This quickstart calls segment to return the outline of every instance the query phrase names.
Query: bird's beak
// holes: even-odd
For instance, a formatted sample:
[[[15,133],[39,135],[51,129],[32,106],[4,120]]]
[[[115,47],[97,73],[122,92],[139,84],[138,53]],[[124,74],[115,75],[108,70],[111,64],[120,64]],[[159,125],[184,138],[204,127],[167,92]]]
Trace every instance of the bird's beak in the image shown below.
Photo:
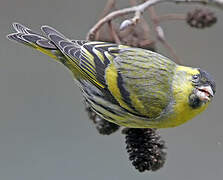
[[[210,85],[206,85],[208,86],[200,86],[195,89],[197,89],[196,94],[201,101],[206,101],[204,102],[209,101],[211,100],[211,99],[214,95],[213,91]]]

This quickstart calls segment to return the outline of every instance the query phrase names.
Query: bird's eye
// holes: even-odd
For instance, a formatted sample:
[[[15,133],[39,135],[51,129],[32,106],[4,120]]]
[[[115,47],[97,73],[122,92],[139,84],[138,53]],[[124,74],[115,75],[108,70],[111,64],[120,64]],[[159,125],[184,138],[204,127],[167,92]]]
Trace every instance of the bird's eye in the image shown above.
[[[193,75],[192,78],[193,78],[193,82],[198,82],[199,80],[199,75]]]

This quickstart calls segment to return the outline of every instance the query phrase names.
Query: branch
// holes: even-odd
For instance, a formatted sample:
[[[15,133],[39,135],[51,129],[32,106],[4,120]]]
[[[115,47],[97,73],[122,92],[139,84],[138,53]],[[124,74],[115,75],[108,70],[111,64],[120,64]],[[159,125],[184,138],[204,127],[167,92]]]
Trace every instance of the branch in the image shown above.
[[[170,2],[181,3],[194,3],[198,4],[207,5],[213,6],[218,8],[223,9],[223,0],[166,0]]]
[[[111,37],[112,37],[116,44],[121,44],[121,42],[116,32],[116,31],[113,26],[111,21],[109,21],[108,23],[109,29],[109,33],[110,31]]]
[[[111,12],[113,10],[115,10],[116,2],[116,0],[108,0],[101,15],[100,16],[99,20],[100,19],[101,19]],[[102,29],[98,30],[95,34],[94,39],[90,39],[93,40],[98,40],[100,36],[100,34]]]
[[[114,11],[101,19],[92,27],[88,33],[86,38],[87,40],[91,40],[95,38],[95,35],[98,30],[106,23],[120,16],[126,15],[131,13],[135,13],[135,15],[133,19],[132,20],[133,23],[137,22],[137,20],[146,9],[151,6],[159,3],[170,2],[179,4],[182,3],[194,3],[198,4],[209,5],[217,7],[221,9],[223,9],[223,0],[149,0],[139,5]]]
[[[186,20],[186,15],[182,14],[167,14],[165,15],[157,16],[157,19],[158,23],[159,23],[171,20]]]
[[[149,14],[150,16],[152,21],[154,30],[156,34],[157,38],[169,52],[171,56],[172,56],[174,61],[178,64],[182,64],[180,59],[177,55],[173,48],[172,47],[167,41],[165,37],[165,34],[162,27],[158,24],[160,23],[159,18],[156,13],[154,7],[150,7],[148,8]]]
[[[100,18],[102,18],[106,16],[111,10],[112,9],[114,9],[116,4],[116,0],[108,0],[101,15]]]

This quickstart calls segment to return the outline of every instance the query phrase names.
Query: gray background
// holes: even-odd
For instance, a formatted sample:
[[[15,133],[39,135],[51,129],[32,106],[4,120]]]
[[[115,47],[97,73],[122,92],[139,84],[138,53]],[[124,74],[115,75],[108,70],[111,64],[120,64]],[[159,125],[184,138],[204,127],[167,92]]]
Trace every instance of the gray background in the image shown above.
[[[219,17],[218,23],[212,28],[199,31],[188,27],[184,22],[171,22],[163,24],[168,40],[175,48],[178,54],[187,65],[201,67],[212,73],[216,80],[217,86],[217,93],[215,99],[206,111],[188,123],[176,128],[161,130],[162,137],[166,140],[168,147],[168,158],[164,168],[154,173],[138,173],[129,162],[125,149],[124,136],[119,133],[109,136],[103,136],[99,135],[85,113],[79,90],[73,82],[72,77],[66,68],[56,63],[48,57],[34,50],[9,41],[5,38],[6,34],[12,31],[10,24],[15,21],[22,23],[38,31],[40,26],[46,24],[51,25],[73,39],[83,39],[91,26],[95,23],[105,4],[106,0],[0,0],[0,103],[0,180],[68,180],[72,179],[113,180],[129,179],[178,180],[187,180],[192,179],[196,180],[223,179],[223,126],[222,115],[223,97],[222,92],[223,84],[222,80],[223,74],[222,66],[223,62],[222,54],[223,50],[222,42],[223,18],[223,11],[213,9]],[[158,7],[159,12],[185,12],[188,6],[168,4],[163,4]],[[127,0],[121,2],[119,7],[128,7]]]

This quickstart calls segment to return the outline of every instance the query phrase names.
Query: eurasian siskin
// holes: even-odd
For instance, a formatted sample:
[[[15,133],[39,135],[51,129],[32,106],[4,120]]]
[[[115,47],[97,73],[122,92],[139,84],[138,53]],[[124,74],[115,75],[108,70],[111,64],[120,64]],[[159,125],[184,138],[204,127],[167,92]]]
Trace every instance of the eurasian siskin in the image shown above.
[[[92,110],[105,119],[118,125],[135,128],[165,128],[178,126],[184,123],[206,109],[209,103],[212,99],[216,90],[215,83],[211,76],[206,72],[198,68],[194,68],[178,65],[169,59],[157,53],[147,50],[104,42],[91,42],[80,40],[70,40],[54,29],[48,26],[42,26],[42,30],[46,36],[41,35],[18,23],[14,23],[13,26],[16,32],[9,35],[7,38],[32,47],[53,58],[57,61],[65,65],[72,73],[76,81],[82,92],[84,98]]]

